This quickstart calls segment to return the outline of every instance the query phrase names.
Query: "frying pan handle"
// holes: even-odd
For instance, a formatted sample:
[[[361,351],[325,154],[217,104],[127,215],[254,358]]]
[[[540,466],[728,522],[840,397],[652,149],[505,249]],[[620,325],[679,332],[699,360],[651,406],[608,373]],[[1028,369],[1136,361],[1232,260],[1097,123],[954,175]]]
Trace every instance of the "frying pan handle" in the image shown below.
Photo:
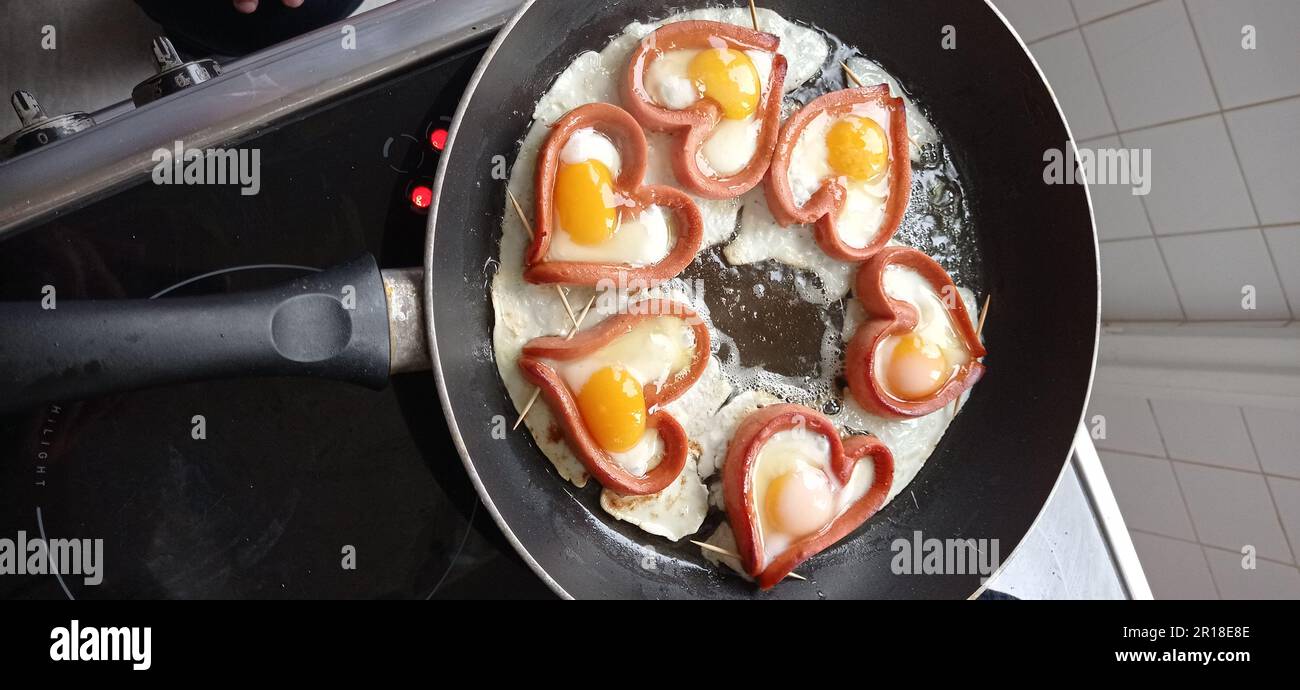
[[[201,297],[120,300],[56,301],[53,309],[44,309],[40,301],[0,303],[0,412],[10,412],[46,402],[77,399],[160,385],[234,376],[306,375],[347,381],[379,389],[387,384],[390,358],[388,309],[384,281],[373,257],[368,254],[336,267],[265,290]]]

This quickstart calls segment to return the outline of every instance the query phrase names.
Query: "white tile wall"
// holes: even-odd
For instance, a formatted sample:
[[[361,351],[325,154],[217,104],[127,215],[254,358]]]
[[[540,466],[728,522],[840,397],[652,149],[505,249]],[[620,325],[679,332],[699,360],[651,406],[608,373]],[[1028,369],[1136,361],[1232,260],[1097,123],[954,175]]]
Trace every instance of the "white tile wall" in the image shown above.
[[[1072,0],[1079,22],[1090,22],[1106,16],[1120,12],[1151,1],[1152,0]]]
[[[1249,186],[1262,223],[1271,224],[1300,222],[1300,175],[1296,174],[1297,161],[1300,157],[1300,97],[1233,111],[1225,114]],[[1300,75],[1300,61],[1292,67]]]
[[[1194,542],[1177,540],[1152,534],[1136,532],[1131,535],[1135,547],[1154,595],[1158,599],[1215,599],[1219,598],[1202,546]]]
[[[998,0],[996,4],[1021,36],[1022,40],[1029,42],[1075,27],[1077,22],[1069,0]]]
[[[1160,457],[1165,456],[1165,451],[1147,399],[1107,394],[1095,389],[1089,404],[1088,423],[1092,429],[1099,421],[1105,424],[1105,436],[1094,441],[1099,449]],[[1099,414],[1104,420],[1094,420]]]
[[[1155,240],[1149,239],[1136,239],[1102,243],[1100,248],[1102,285],[1103,316],[1108,319],[1121,320],[1183,320],[1183,313]]]
[[[1300,153],[1300,5],[1300,0],[1079,0],[1063,1],[994,0],[1021,32],[1052,83],[1077,139],[1088,148],[1149,148],[1152,153],[1152,191],[1145,197],[1133,197],[1126,186],[1091,187],[1103,257],[1103,318],[1109,321],[1181,320],[1196,321],[1294,319],[1300,316],[1300,229],[1282,227],[1300,225],[1300,176],[1294,172]],[[1238,308],[1242,283],[1255,285],[1270,303],[1245,315]],[[1267,242],[1243,233],[1191,239],[1201,232],[1262,229]],[[1243,26],[1254,26],[1254,49],[1243,48]],[[1160,244],[1135,241],[1156,235]],[[1212,253],[1226,246],[1230,256]]]
[[[1217,111],[1217,102],[1186,12],[1180,0],[1162,0],[1085,26],[1083,31],[1118,126],[1122,129],[1130,129]]]
[[[1264,234],[1292,311],[1292,319],[1300,318],[1300,226],[1287,226],[1283,227],[1264,228]]]
[[[1234,320],[1287,319],[1290,314],[1269,250],[1259,229],[1248,229],[1161,238],[1159,242],[1176,289],[1182,300],[1188,319],[1205,321]],[[1253,288],[1254,298],[1253,304],[1244,300],[1248,286]],[[1254,306],[1248,311],[1244,305]]]
[[[1129,132],[1121,136],[1126,147],[1151,150],[1151,191],[1142,200],[1150,214],[1152,225],[1157,235],[1251,226],[1257,224],[1245,180],[1239,170],[1222,116],[1216,115]]]
[[[1228,599],[1300,599],[1300,572],[1296,568],[1261,560],[1257,561],[1254,569],[1244,569],[1242,554],[1214,549],[1206,549],[1213,575],[1223,598]]]
[[[1194,539],[1196,535],[1189,520],[1171,462],[1167,460],[1099,450],[1099,456],[1128,526],[1132,528],[1185,539]]]
[[[1092,201],[1098,235],[1101,241],[1132,238],[1149,237],[1153,234],[1142,202],[1142,197],[1133,193],[1129,186],[1110,184],[1090,184],[1089,189]],[[1118,148],[1122,146],[1120,139],[1116,135],[1081,142],[1078,146],[1095,150]]]
[[[1151,404],[1160,430],[1164,434],[1168,458],[1201,462],[1225,467],[1255,471],[1259,469],[1242,414],[1239,407],[1191,401],[1152,400]]]
[[[1267,473],[1289,477],[1300,478],[1300,412],[1248,407],[1244,411],[1248,427],[1263,470]]]
[[[1296,480],[1277,477],[1268,477],[1267,481],[1278,509],[1284,531],[1288,537],[1293,553],[1300,554],[1300,480]]]
[[[1160,397],[1149,398],[1111,387],[1097,389],[1089,404],[1088,421],[1096,414],[1106,415],[1107,435],[1096,441],[1107,474],[1155,595],[1159,598],[1300,598],[1296,555],[1300,553],[1300,411]],[[1259,560],[1255,571],[1241,571],[1241,546],[1252,545]]]
[[[1259,556],[1292,564],[1294,559],[1279,520],[1265,478],[1259,474],[1234,471],[1186,463],[1174,463],[1174,468],[1199,539],[1202,543],[1239,552],[1246,545],[1254,545]]]
[[[1215,86],[1224,107],[1233,107],[1296,95],[1300,90],[1300,42],[1295,40],[1300,34],[1300,12],[1295,11],[1296,0],[1186,0],[1198,38]],[[1255,48],[1244,49],[1246,26],[1254,27]]]
[[[1035,43],[1032,51],[1048,79],[1063,110],[1067,114],[1072,133],[1077,141],[1112,133],[1115,129],[1098,80],[1090,62],[1081,33],[1076,29]]]

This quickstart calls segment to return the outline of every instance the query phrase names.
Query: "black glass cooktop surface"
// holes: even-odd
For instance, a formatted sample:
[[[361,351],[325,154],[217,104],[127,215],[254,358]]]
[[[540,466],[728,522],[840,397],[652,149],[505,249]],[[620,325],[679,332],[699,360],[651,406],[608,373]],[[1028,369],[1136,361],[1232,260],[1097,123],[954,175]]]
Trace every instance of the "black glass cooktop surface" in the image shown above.
[[[517,558],[479,503],[446,429],[430,373],[398,375],[381,393],[329,381],[280,378],[219,381],[161,388],[81,402],[70,401],[0,419],[0,537],[103,539],[103,582],[91,587],[78,577],[19,575],[0,577],[0,598],[314,598],[542,597],[550,593]],[[157,185],[144,176],[137,185],[0,242],[0,300],[39,299],[43,286],[55,285],[59,299],[177,296],[226,292],[267,286],[371,251],[384,267],[421,266],[428,197],[443,132],[484,46],[436,59],[227,145],[260,152],[260,190],[245,196],[236,185]]]

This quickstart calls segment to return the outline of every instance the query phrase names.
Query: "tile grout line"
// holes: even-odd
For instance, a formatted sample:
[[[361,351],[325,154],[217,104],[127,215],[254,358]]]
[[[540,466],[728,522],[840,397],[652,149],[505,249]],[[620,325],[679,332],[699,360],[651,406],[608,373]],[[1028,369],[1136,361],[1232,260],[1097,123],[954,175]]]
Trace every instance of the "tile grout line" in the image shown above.
[[[1291,539],[1280,511],[1270,482],[1265,477],[1263,480],[1268,494],[1275,518],[1282,533],[1293,563],[1300,568],[1300,562],[1297,558],[1296,550],[1291,547]],[[1264,471],[1257,447],[1253,438],[1253,435],[1243,407],[1238,406],[1239,413],[1258,466],[1262,476]]]
[[[1154,409],[1153,401],[1149,398],[1145,398],[1159,437],[1161,444],[1166,456],[1166,462],[1170,462],[1169,469],[1175,481],[1175,485],[1184,508],[1184,512],[1196,541],[1200,544],[1201,540],[1193,517],[1176,469],[1168,458],[1168,449],[1160,423]],[[1210,573],[1211,580],[1217,596],[1221,600],[1222,594],[1203,544],[1201,544],[1202,555],[1207,569]]]
[[[1281,566],[1288,569],[1300,571],[1295,564],[1288,563],[1256,554],[1255,557],[1258,560]],[[1245,555],[1229,548],[1208,544],[1199,544],[1204,549],[1217,551],[1238,556]],[[1213,577],[1213,572],[1211,568],[1211,574]]]
[[[1287,307],[1292,319],[1294,319],[1300,316],[1300,305],[1292,305],[1287,291],[1285,282],[1282,279],[1282,274],[1268,236],[1262,226],[1259,231],[1268,253],[1274,270],[1277,276],[1279,287],[1282,294],[1284,303]]]
[[[1217,115],[1225,115],[1231,113],[1293,100],[1300,99],[1300,93],[1272,98],[1240,105],[1217,109],[1157,122],[1124,129],[1117,129],[1114,133],[1098,135],[1089,139],[1094,139],[1121,134],[1134,133],[1175,124],[1180,124],[1199,119],[1207,118]]]
[[[1143,400],[1147,403],[1147,407],[1157,431],[1157,435],[1160,441],[1163,454],[1162,459],[1169,460],[1169,451],[1158,418],[1157,414],[1154,409],[1153,399],[1144,396]]]
[[[1111,449],[1098,446],[1098,450],[1113,454],[1152,460],[1166,460],[1170,462],[1211,469],[1215,469],[1269,478],[1296,481],[1300,481],[1300,477],[1280,474],[1264,471],[1264,472],[1213,464],[1209,462],[1164,456],[1159,456],[1137,452]]]
[[[1222,100],[1211,70],[1197,29],[1186,0],[1181,0],[1182,5],[1208,80],[1219,110],[1219,115],[1229,142],[1231,149],[1257,225],[1262,225],[1262,219],[1236,145],[1232,130],[1227,121]],[[1276,259],[1261,229],[1257,232],[1264,244],[1274,276],[1280,288],[1282,287],[1281,274]],[[1280,289],[1287,312],[1294,317],[1295,313],[1285,289]]]
[[[1144,197],[1139,197],[1138,201],[1143,211],[1151,233],[1149,237],[1156,249],[1170,285],[1175,295],[1176,302],[1181,316],[1181,322],[1185,323],[1189,320],[1188,313],[1183,301],[1182,296],[1159,239],[1160,235],[1156,232],[1156,226]],[[1124,140],[1124,135],[1116,134],[1122,148],[1128,147]]]
[[[1135,237],[1114,238],[1098,240],[1102,243],[1110,243],[1130,241],[1154,238],[1159,239],[1171,239],[1181,237],[1253,230],[1300,227],[1300,221],[1292,222],[1275,223],[1256,226],[1229,227],[1200,230]]]
[[[1113,125],[1118,129],[1119,125],[1105,88],[1100,78],[1100,73],[1084,30],[1080,29],[1080,38],[1085,50],[1090,67],[1101,91],[1104,105]],[[1167,278],[1174,293],[1179,312],[1183,322],[1187,320],[1187,312],[1168,265],[1168,262],[1158,241],[1153,241]],[[1138,198],[1145,215],[1153,237],[1156,229],[1144,199]],[[1070,8],[1077,24],[1079,21],[1078,12],[1074,5],[1074,1],[1070,0]],[[1126,147],[1121,134],[1115,135],[1119,139],[1121,147]],[[1105,305],[1103,301],[1103,314]]]
[[[1229,548],[1200,542],[1182,537],[1166,534],[1143,528],[1129,527],[1130,531],[1140,534],[1168,539],[1184,544],[1198,546],[1231,554],[1242,555]],[[1295,569],[1296,564],[1257,554],[1255,558],[1272,564]]]
[[[1220,119],[1223,123],[1223,130],[1227,135],[1227,146],[1232,149],[1232,160],[1236,161],[1236,170],[1242,177],[1242,185],[1245,189],[1245,198],[1251,202],[1251,213],[1255,213],[1256,226],[1264,225],[1264,217],[1260,216],[1260,208],[1255,202],[1255,193],[1251,189],[1251,181],[1245,177],[1245,167],[1242,163],[1242,156],[1236,149],[1236,139],[1232,138],[1232,128],[1227,121],[1227,115],[1223,109],[1223,100],[1218,91],[1218,84],[1214,83],[1214,71],[1210,69],[1210,60],[1205,55],[1205,47],[1201,43],[1201,34],[1196,29],[1196,21],[1192,17],[1192,10],[1187,5],[1187,0],[1182,0],[1183,12],[1187,17],[1187,24],[1192,30],[1192,38],[1196,43],[1196,52],[1201,53],[1201,64],[1205,69],[1205,77],[1210,81],[1210,90],[1214,95],[1214,101],[1218,106]],[[1278,260],[1264,235],[1264,230],[1260,230],[1260,239],[1264,241],[1264,252],[1269,254],[1269,265],[1273,270],[1273,276],[1278,282],[1278,287],[1282,287],[1282,272],[1278,268]],[[1291,299],[1284,287],[1282,291],[1282,303],[1287,309],[1287,313],[1295,317],[1295,309],[1291,307]]]
[[[1031,46],[1044,41],[1060,36],[1077,29],[1081,31],[1083,27],[1092,25],[1123,14],[1154,4],[1161,0],[1148,0],[1137,5],[1127,8],[1109,13],[1082,23],[1080,22],[1077,11],[1073,6],[1072,0],[1070,1],[1071,10],[1076,22],[1074,26],[1045,35],[1027,42],[1026,45]]]

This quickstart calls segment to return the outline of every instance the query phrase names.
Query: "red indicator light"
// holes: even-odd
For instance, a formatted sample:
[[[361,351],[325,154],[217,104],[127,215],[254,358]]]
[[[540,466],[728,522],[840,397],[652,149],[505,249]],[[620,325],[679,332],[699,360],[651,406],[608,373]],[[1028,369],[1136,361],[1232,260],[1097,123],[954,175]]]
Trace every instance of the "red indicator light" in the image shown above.
[[[410,197],[411,202],[416,208],[423,209],[427,209],[431,204],[433,191],[428,187],[420,185],[415,187],[411,190]]]
[[[430,134],[430,143],[435,150],[442,151],[445,147],[448,135],[448,131],[445,129],[439,128],[434,130]]]

